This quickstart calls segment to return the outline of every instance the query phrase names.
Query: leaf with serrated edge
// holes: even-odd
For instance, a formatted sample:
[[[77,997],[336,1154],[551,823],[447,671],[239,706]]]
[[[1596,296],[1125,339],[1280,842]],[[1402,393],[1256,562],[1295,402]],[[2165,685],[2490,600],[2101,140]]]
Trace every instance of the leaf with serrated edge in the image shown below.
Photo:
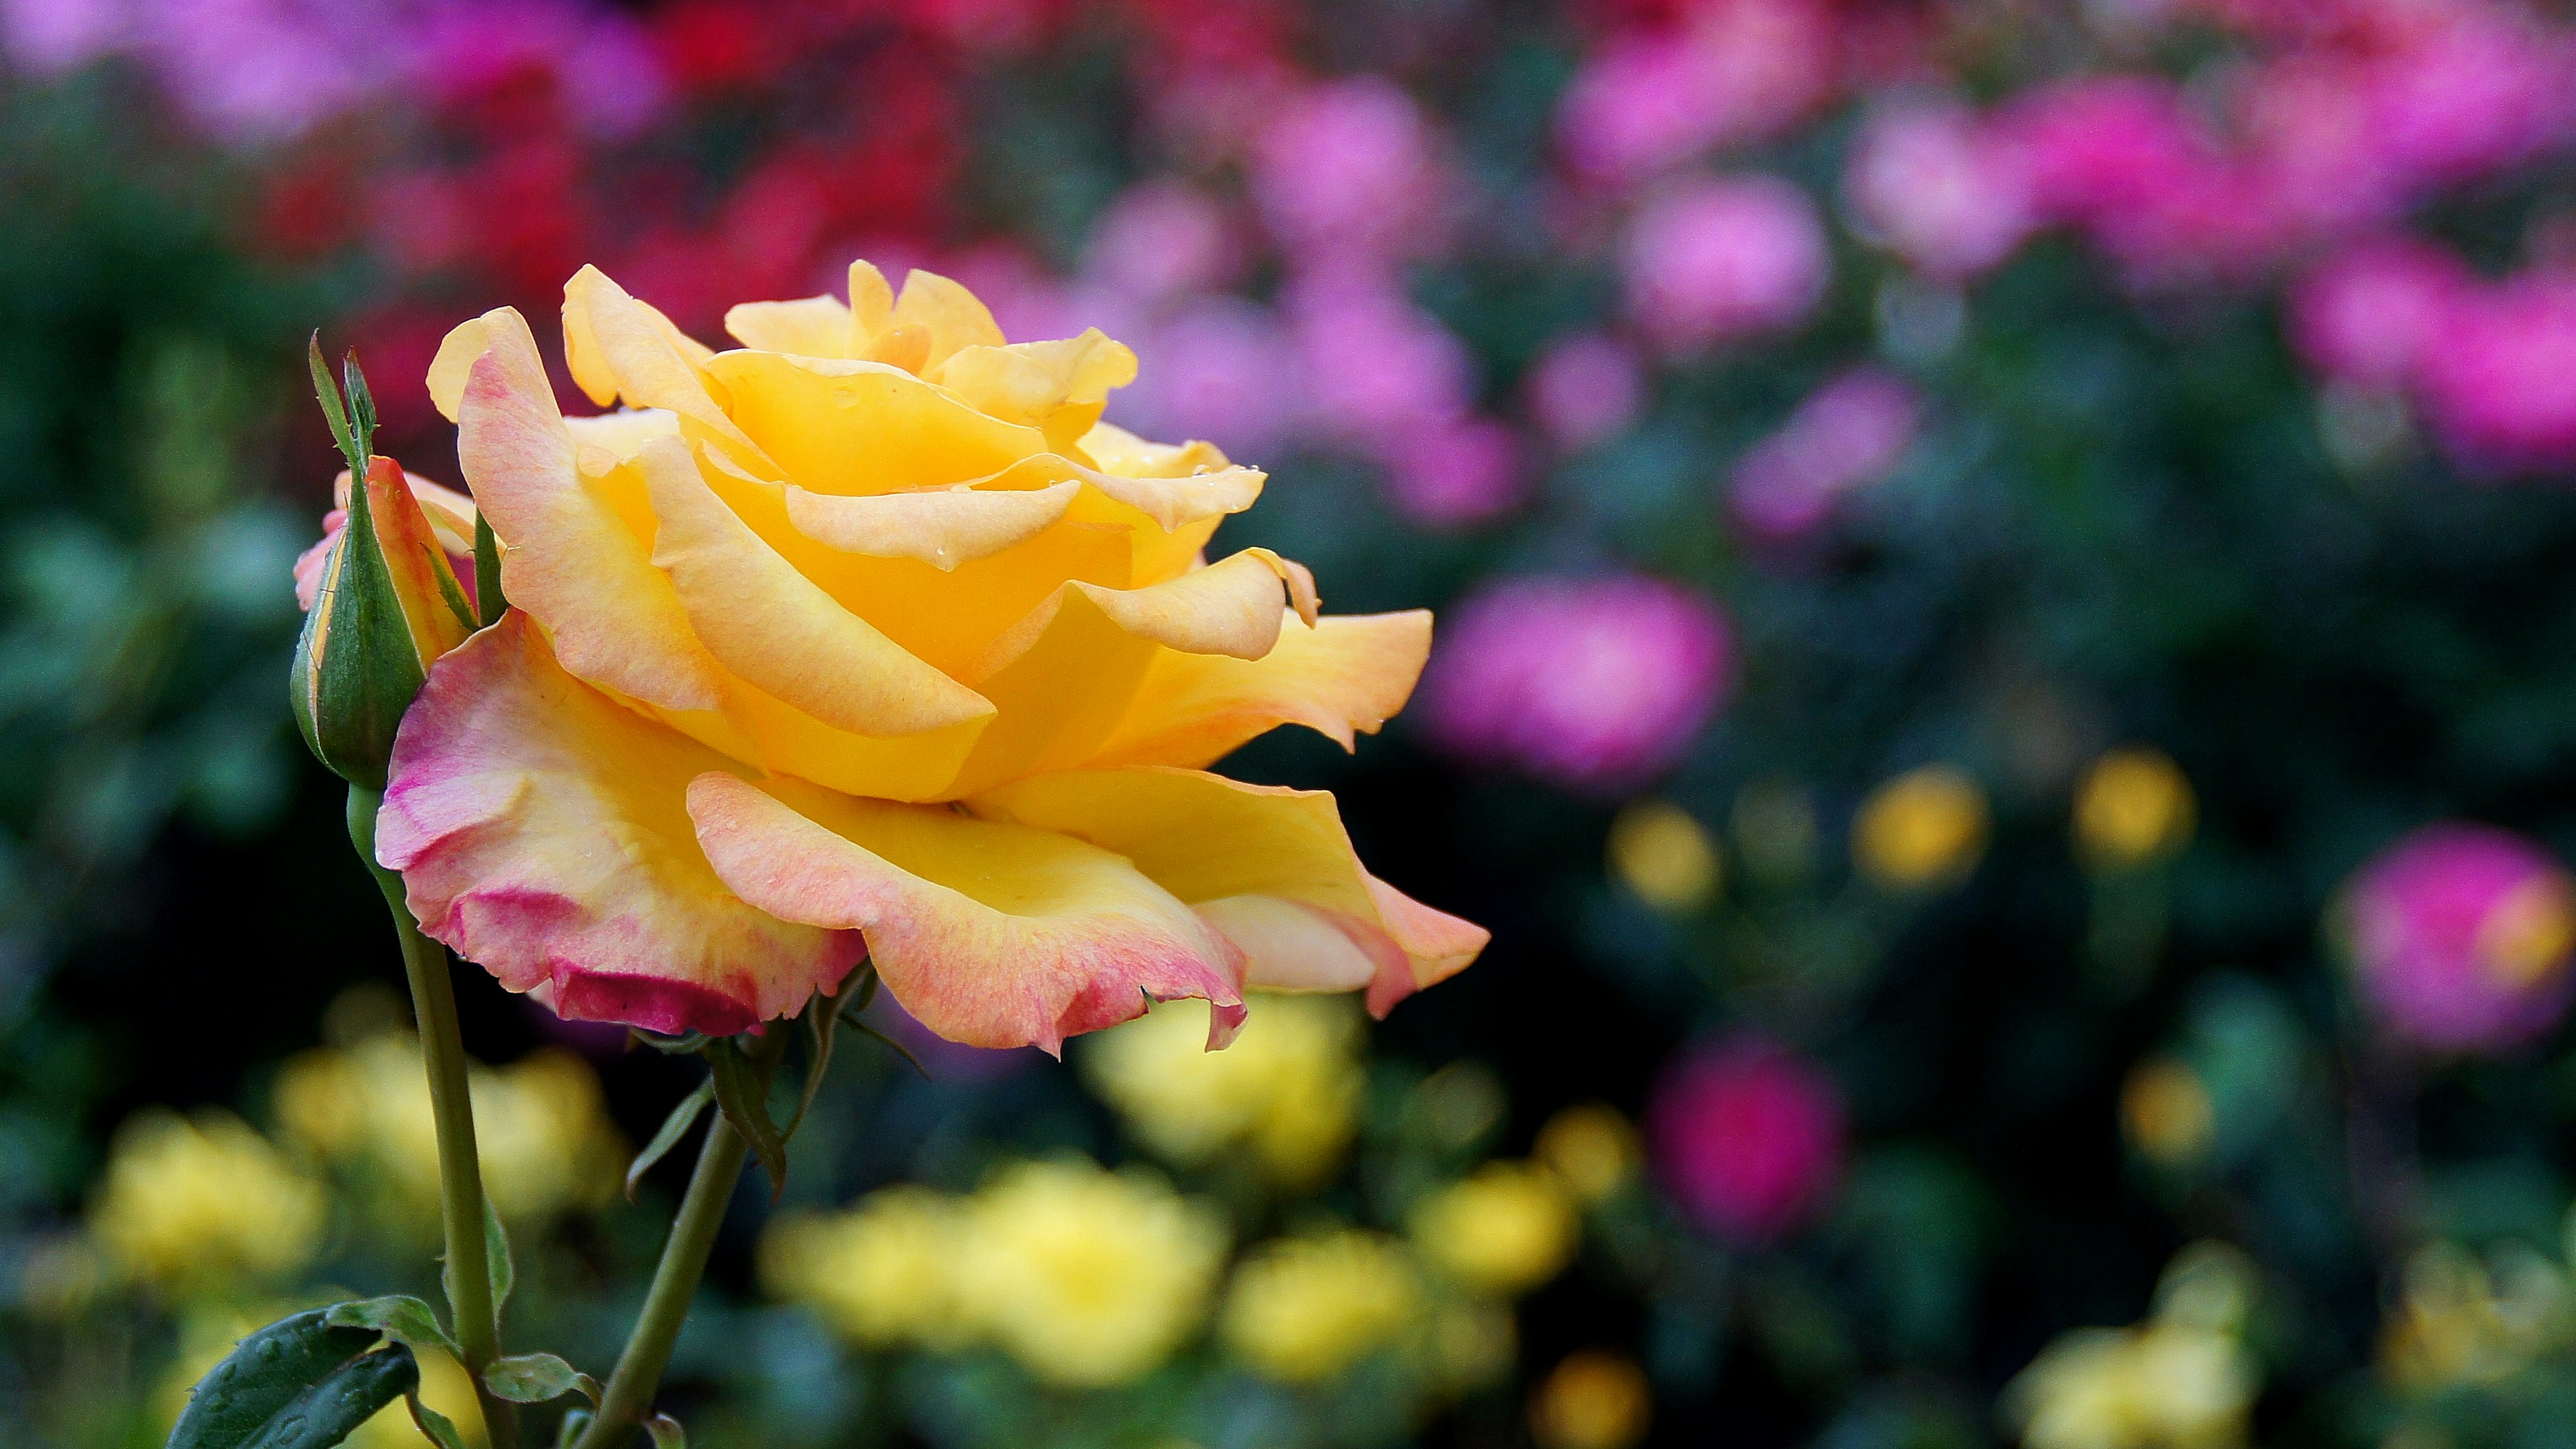
[[[635,1202],[642,1177],[677,1145],[714,1098],[714,1085],[711,1078],[694,1090],[671,1110],[654,1136],[635,1157],[625,1176],[624,1191],[629,1203]]]
[[[773,1183],[773,1199],[783,1193],[787,1164],[784,1141],[766,1108],[767,1086],[754,1065],[730,1038],[711,1043],[705,1055],[712,1069],[716,1102],[728,1122],[741,1134]]]
[[[344,1364],[301,1394],[240,1445],[240,1449],[331,1449],[395,1399],[416,1392],[419,1381],[417,1362],[410,1348],[397,1343]]]
[[[169,1440],[167,1449],[230,1449],[245,1442],[312,1385],[376,1343],[381,1335],[373,1328],[332,1326],[327,1308],[309,1310],[272,1323],[240,1340],[233,1351],[196,1384]]]
[[[456,1357],[460,1351],[440,1324],[433,1308],[422,1299],[407,1295],[390,1295],[342,1303],[327,1309],[328,1322],[335,1327],[353,1327],[371,1330],[418,1350],[435,1348]]]
[[[482,1374],[484,1385],[497,1396],[516,1403],[540,1403],[580,1390],[585,1377],[562,1358],[549,1352],[504,1356],[487,1367]]]

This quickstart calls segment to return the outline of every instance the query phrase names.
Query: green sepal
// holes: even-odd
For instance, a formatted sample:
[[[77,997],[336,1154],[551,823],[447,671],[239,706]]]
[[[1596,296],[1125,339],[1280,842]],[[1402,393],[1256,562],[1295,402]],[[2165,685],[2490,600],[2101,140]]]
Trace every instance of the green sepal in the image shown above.
[[[647,1172],[674,1149],[714,1098],[714,1085],[711,1078],[701,1084],[671,1110],[654,1136],[634,1158],[625,1176],[624,1193],[630,1203],[636,1201],[640,1181]]]
[[[596,1380],[578,1371],[558,1355],[543,1352],[506,1356],[496,1360],[485,1369],[482,1376],[485,1387],[498,1397],[516,1403],[541,1403],[578,1391],[597,1405],[600,1389]]]
[[[328,366],[319,345],[318,328],[308,340],[308,367],[333,440],[350,464],[354,481],[363,479],[369,455],[367,451],[372,439],[362,442],[352,429],[351,420],[340,393],[330,376]]]
[[[461,627],[469,634],[482,626],[472,602],[464,593],[451,568],[433,567],[432,572],[444,603]],[[443,558],[433,559],[433,564],[445,563]]]
[[[325,558],[312,608],[306,613],[290,669],[291,706],[307,745],[325,765],[351,783],[382,791],[396,729],[424,683],[424,669],[382,548],[365,482],[373,420],[371,399],[360,410],[361,429],[355,433],[322,364],[317,339],[309,355],[327,419],[353,468],[346,524]],[[352,360],[348,370],[364,398],[362,377]]]
[[[818,995],[809,1005],[803,1017],[808,1034],[808,1062],[796,1107],[782,1130],[782,1138],[792,1137],[808,1113],[828,1072],[833,1056],[839,1016],[835,1003]]]
[[[391,1295],[340,1303],[326,1310],[328,1324],[334,1327],[356,1327],[372,1331],[417,1350],[437,1349],[453,1356],[461,1356],[459,1348],[438,1321],[434,1308],[422,1299],[408,1295]]]
[[[711,1068],[715,1099],[727,1122],[741,1135],[773,1183],[773,1201],[783,1193],[787,1170],[785,1140],[767,1110],[768,1083],[765,1075],[731,1037],[710,1042],[703,1053]]]
[[[416,1426],[437,1449],[467,1449],[455,1424],[437,1411],[428,1407],[415,1393],[406,1396],[407,1408]]]
[[[308,1388],[243,1444],[241,1449],[331,1449],[395,1399],[416,1393],[419,1383],[418,1363],[410,1347],[396,1343],[342,1365]]]
[[[331,1324],[331,1309],[321,1307],[281,1319],[248,1335],[195,1385],[168,1441],[168,1449],[229,1449],[247,1443],[309,1388],[375,1345],[383,1335],[375,1328]]]
[[[482,513],[478,503],[474,550],[480,620],[485,627],[498,622],[508,607],[501,576],[499,544],[488,518]]]
[[[667,1413],[658,1412],[646,1419],[644,1426],[654,1443],[656,1449],[686,1449],[687,1439],[685,1432],[678,1420]]]

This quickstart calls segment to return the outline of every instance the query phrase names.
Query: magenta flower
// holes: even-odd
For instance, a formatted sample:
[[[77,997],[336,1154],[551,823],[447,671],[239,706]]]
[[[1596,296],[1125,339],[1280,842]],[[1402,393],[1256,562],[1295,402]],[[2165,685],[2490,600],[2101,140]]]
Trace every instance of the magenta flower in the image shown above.
[[[1133,185],[1109,203],[1094,228],[1084,256],[1087,281],[1137,302],[1156,303],[1223,287],[1234,279],[1242,263],[1242,241],[1225,209],[1199,189],[1174,181],[1155,180]]]
[[[2576,466],[2576,273],[2534,272],[2476,291],[2448,309],[2438,346],[2427,349],[2421,359],[2423,403],[2430,423],[2454,458],[2472,470],[2495,474],[2557,470]]]
[[[1827,1205],[1841,1173],[1845,1131],[1840,1094],[1826,1073],[1775,1043],[1756,1037],[1740,1036],[1692,1050],[1668,1068],[1650,1106],[1646,1124],[1658,1173],[1667,1189],[1687,1214],[1703,1227],[1746,1246],[1771,1242],[1809,1221]]]
[[[1697,181],[1652,200],[1632,224],[1623,257],[1628,310],[1642,330],[1670,352],[1687,352],[1743,335],[1784,330],[1802,321],[1821,298],[1830,270],[1825,234],[1815,207],[1801,190],[1773,176],[1753,175]]]
[[[1325,428],[1365,447],[1385,447],[1420,429],[1448,422],[1468,412],[1474,388],[1474,362],[1462,343],[1408,300],[1391,280],[1372,271],[1301,278],[1285,299],[1316,418]]]
[[[1735,642],[1722,614],[1698,595],[1638,574],[1596,578],[1527,577],[1495,583],[1460,606],[1445,627],[1417,700],[1420,719],[1432,742],[1459,758],[1481,764],[1513,767],[1570,789],[1607,794],[1635,787],[1677,763],[1730,689]]]
[[[2438,1051],[2472,1053],[2500,1051],[2533,1039],[2556,1024],[2568,1006],[2570,949],[2576,945],[2576,882],[2536,843],[2510,832],[2478,824],[2447,822],[2422,828],[2374,856],[2346,883],[2333,920],[2365,1005],[2384,1029],[2401,1040]]]
[[[1844,184],[1848,204],[1861,229],[1925,273],[1951,281],[1974,277],[2009,257],[2033,225],[2028,174],[2022,150],[2003,129],[1983,123],[1956,101],[1902,105],[1874,115],[1857,138]]]
[[[2443,340],[2451,315],[2475,282],[2466,265],[2446,250],[2412,239],[2383,238],[2358,244],[2335,255],[2295,285],[2289,297],[2288,328],[2293,343],[2307,362],[2331,376],[2374,389],[2402,389],[2415,384],[2435,342]]]
[[[1587,60],[1568,88],[1557,118],[1558,140],[1568,159],[1581,172],[1612,180],[1635,180],[1671,166],[1720,144],[1775,133],[1814,107],[1830,91],[1837,38],[1831,16],[1811,0],[1746,0],[1701,8],[1684,28],[1669,33],[1624,35]]]
[[[1237,296],[1218,295],[1190,301],[1140,332],[1140,342],[1161,364],[1113,399],[1109,420],[1144,435],[1206,438],[1235,456],[1262,456],[1277,451],[1293,418],[1306,406],[1301,368],[1295,365],[1286,331],[1269,309]]]
[[[1525,384],[1528,409],[1539,427],[1561,451],[1575,452],[1616,435],[1634,421],[1644,406],[1646,385],[1643,363],[1628,345],[1600,333],[1581,333],[1552,342],[1534,363]]]
[[[1408,520],[1434,528],[1458,528],[1482,522],[1509,510],[1521,497],[1522,472],[1518,440],[1507,426],[1488,418],[1458,417],[1439,422],[1390,446],[1386,484],[1390,504]]]
[[[1380,76],[1362,76],[1308,88],[1261,128],[1252,150],[1252,192],[1283,253],[1308,261],[1320,255],[1375,258],[1404,254],[1426,239],[1439,214],[1445,182],[1433,153],[1429,126],[1412,97]]]
[[[1785,540],[1803,536],[1822,524],[1842,496],[1880,480],[1893,471],[1916,436],[1920,402],[1910,385],[1885,370],[1863,364],[1835,377],[1805,399],[1778,431],[1751,448],[1732,473],[1730,503],[1737,522],[1757,539]]]

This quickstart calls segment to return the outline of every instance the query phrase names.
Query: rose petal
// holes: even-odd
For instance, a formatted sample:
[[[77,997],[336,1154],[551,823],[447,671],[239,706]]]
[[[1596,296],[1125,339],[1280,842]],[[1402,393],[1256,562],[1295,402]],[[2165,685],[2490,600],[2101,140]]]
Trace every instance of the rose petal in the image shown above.
[[[566,285],[563,315],[566,363],[576,383],[601,407],[621,399],[632,409],[667,409],[737,449],[746,465],[756,464],[759,451],[709,390],[711,350],[687,336],[657,310],[630,295],[593,266],[585,265]]]
[[[865,495],[960,483],[983,478],[1047,448],[1039,430],[994,419],[901,368],[878,362],[797,357],[768,352],[739,351],[717,355],[707,370],[730,394],[731,419],[794,484],[819,493]]]
[[[1081,490],[1080,483],[1069,481],[1038,489],[989,491],[959,488],[858,496],[819,494],[791,485],[784,490],[789,520],[805,535],[847,553],[916,559],[945,571],[1015,546],[1060,520]]]
[[[702,775],[689,787],[689,809],[708,859],[732,889],[779,918],[864,934],[879,976],[905,1009],[945,1038],[988,1049],[1034,1044],[1056,1054],[1066,1036],[1134,1018],[1150,998],[1203,997],[1222,1007],[1240,1005],[1240,955],[1224,937],[1118,857],[1064,836],[934,809],[830,795],[780,782],[769,792],[721,772]]]
[[[1116,730],[1104,741],[1091,764],[1203,766],[1282,723],[1305,725],[1352,749],[1355,732],[1374,733],[1404,705],[1423,669],[1430,647],[1431,615],[1420,610],[1378,615],[1322,617],[1312,629],[1295,620],[1284,621],[1274,649],[1258,660],[1172,652],[1156,656]]]
[[[929,334],[930,344],[923,371],[934,369],[959,350],[971,346],[1001,347],[1008,341],[984,304],[965,286],[941,275],[916,267],[909,274],[888,318],[888,327],[920,326]]]
[[[729,309],[723,322],[728,333],[749,349],[815,357],[842,358],[850,355],[852,316],[850,307],[828,294],[798,300],[743,303]]]
[[[568,1019],[620,1021],[658,1031],[728,1033],[799,1009],[813,992],[837,984],[859,957],[856,935],[776,920],[727,891],[701,852],[684,804],[688,780],[728,761],[591,689],[557,666],[540,635],[516,609],[440,661],[399,731],[377,832],[377,859],[405,877],[408,901],[426,933],[486,967],[510,990],[534,993]]]

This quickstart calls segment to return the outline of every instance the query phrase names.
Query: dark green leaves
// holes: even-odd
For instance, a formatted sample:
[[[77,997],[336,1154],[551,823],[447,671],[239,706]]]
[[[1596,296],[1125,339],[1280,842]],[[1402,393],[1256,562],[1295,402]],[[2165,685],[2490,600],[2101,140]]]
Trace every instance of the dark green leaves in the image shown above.
[[[376,421],[373,402],[352,352],[344,362],[343,375],[348,384],[349,402],[345,407],[339,390],[333,383],[321,348],[318,329],[308,341],[308,365],[318,398],[334,440],[347,459],[354,479],[363,479],[372,453],[372,439]]]
[[[773,1183],[773,1197],[783,1193],[787,1167],[784,1135],[770,1116],[767,1104],[769,1073],[744,1052],[733,1037],[709,1042],[703,1053],[711,1068],[714,1097],[727,1122],[743,1137]]]
[[[686,1435],[678,1420],[666,1413],[655,1413],[646,1420],[644,1426],[652,1439],[656,1449],[686,1449]]]
[[[484,1202],[483,1212],[490,1293],[495,1314],[507,1303],[515,1285],[515,1261],[506,1231],[496,1211],[487,1197]]]
[[[679,1143],[714,1098],[715,1088],[712,1079],[702,1084],[672,1109],[654,1136],[635,1157],[626,1174],[624,1188],[628,1201],[635,1202],[641,1178]]]
[[[486,626],[498,621],[508,606],[501,579],[499,544],[488,518],[477,510],[475,548],[476,595],[480,608],[480,622]]]
[[[278,1321],[247,1337],[195,1387],[168,1443],[169,1449],[329,1449],[388,1403],[417,1389],[419,1371],[411,1349],[400,1342],[375,1350],[381,1336],[376,1328],[330,1322],[333,1309],[315,1309]]]
[[[389,1295],[384,1297],[340,1303],[325,1310],[327,1323],[333,1327],[359,1328],[386,1337],[417,1350],[435,1349],[457,1356],[458,1348],[440,1324],[432,1307],[422,1299],[406,1295]]]

